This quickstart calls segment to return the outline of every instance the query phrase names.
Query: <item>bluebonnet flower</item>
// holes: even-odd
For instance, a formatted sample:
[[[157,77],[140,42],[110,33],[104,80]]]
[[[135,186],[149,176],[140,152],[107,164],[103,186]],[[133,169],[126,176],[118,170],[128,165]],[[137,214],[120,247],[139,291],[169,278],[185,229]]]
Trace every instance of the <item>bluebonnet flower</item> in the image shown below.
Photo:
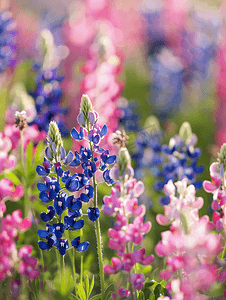
[[[59,241],[57,245],[57,249],[58,248],[61,255],[65,255],[66,253],[66,251],[69,247],[68,240],[66,239],[59,239]]]
[[[69,132],[67,128],[64,116],[69,110],[66,108],[62,108],[60,104],[63,92],[62,93],[61,83],[65,77],[58,74],[58,67],[61,60],[59,56],[59,52],[55,44],[54,45],[53,37],[50,31],[46,29],[41,32],[41,35],[43,39],[43,44],[46,48],[44,55],[43,60],[36,76],[36,86],[35,90],[30,93],[34,100],[37,113],[36,118],[29,124],[37,124],[40,131],[43,130],[48,131],[48,126],[50,121],[54,120],[56,121],[63,136],[67,136]]]
[[[47,205],[47,213],[42,212],[40,215],[41,220],[45,222],[47,222],[53,219],[53,218],[55,214],[55,210],[53,206]]]
[[[15,42],[16,35],[15,26],[16,24],[12,17],[12,13],[8,11],[2,11],[4,12],[0,12],[0,75],[7,67],[12,66],[15,64],[15,53],[16,49]]]
[[[45,156],[43,166],[38,165],[36,169],[38,175],[42,176],[44,182],[38,182],[37,187],[40,192],[39,197],[45,204],[54,201],[54,206],[47,206],[47,213],[42,212],[40,216],[43,221],[54,223],[52,225],[46,224],[46,230],[38,230],[39,237],[47,240],[45,241],[39,241],[39,247],[43,250],[51,249],[53,247],[57,247],[61,255],[65,255],[68,248],[68,240],[64,239],[63,236],[65,230],[75,231],[83,228],[85,223],[82,218],[82,202],[88,203],[94,196],[94,187],[90,184],[91,178],[94,178],[96,171],[102,171],[100,164],[105,165],[103,175],[106,181],[113,183],[113,180],[110,178],[108,166],[113,165],[116,161],[116,155],[109,155],[109,151],[99,147],[99,142],[107,134],[107,127],[105,124],[101,129],[97,123],[98,115],[93,111],[86,110],[90,105],[89,100],[86,95],[84,102],[88,101],[88,105],[80,105],[83,107],[82,118],[80,114],[79,120],[83,122],[84,128],[80,127],[80,132],[72,128],[71,136],[76,140],[86,139],[89,143],[89,147],[81,146],[80,151],[66,153],[58,126],[54,121],[50,121],[47,137],[47,141],[48,145],[45,150]],[[100,212],[97,207],[91,207],[87,210],[88,218],[94,222],[98,219]],[[74,239],[73,246],[79,251],[83,251],[87,250],[89,243],[80,243],[80,239]],[[82,171],[71,174],[70,170],[64,171],[64,166],[76,167],[81,166]],[[79,198],[75,198],[71,193],[80,192]],[[56,175],[51,177],[47,176],[49,173]],[[60,222],[63,215],[64,223]],[[88,135],[92,129],[92,134]],[[53,222],[57,218],[57,223]]]
[[[86,242],[80,243],[80,236],[78,236],[78,237],[72,240],[71,245],[75,248],[76,248],[77,251],[85,251],[87,250],[89,246],[89,242]]]
[[[120,111],[119,125],[122,127],[123,127],[126,132],[135,131],[139,130],[139,119],[138,115],[136,111],[137,107],[137,103],[134,101],[128,101],[124,98],[121,98],[117,103],[118,107]]]
[[[100,212],[98,208],[96,207],[90,207],[87,209],[87,213],[90,220],[94,222],[95,221],[99,218]]]
[[[180,59],[173,55],[173,54],[168,48],[163,48],[157,56],[150,60],[151,71],[152,75],[152,87],[151,102],[154,106],[157,112],[161,115],[165,116],[171,113],[177,109],[182,101],[182,83],[183,67]]]

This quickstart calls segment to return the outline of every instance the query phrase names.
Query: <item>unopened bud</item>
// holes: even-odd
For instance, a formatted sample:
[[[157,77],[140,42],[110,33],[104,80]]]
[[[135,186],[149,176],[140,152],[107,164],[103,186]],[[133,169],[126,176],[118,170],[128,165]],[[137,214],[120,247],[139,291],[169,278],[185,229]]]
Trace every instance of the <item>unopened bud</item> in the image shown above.
[[[82,95],[80,107],[80,112],[82,112],[84,119],[84,120],[87,125],[87,121],[89,124],[89,112],[94,110],[93,109],[92,104],[88,96],[89,95]]]
[[[179,135],[185,142],[186,144],[186,141],[191,139],[192,135],[192,130],[190,124],[188,122],[184,122],[181,126],[179,131]]]
[[[119,149],[118,157],[117,159],[119,170],[120,177],[121,175],[122,177],[127,168],[128,167],[131,165],[131,160],[130,155],[126,147],[123,147]]]
[[[146,120],[144,124],[145,131],[149,134],[152,135],[150,134],[155,134],[155,133],[160,131],[161,130],[159,121],[154,115],[150,115],[152,116],[149,116]]]
[[[47,139],[49,146],[51,155],[55,160],[55,162],[57,162],[61,160],[61,147],[63,147],[63,144],[60,132],[57,124],[55,121],[51,121],[49,125],[49,131],[48,129]]]

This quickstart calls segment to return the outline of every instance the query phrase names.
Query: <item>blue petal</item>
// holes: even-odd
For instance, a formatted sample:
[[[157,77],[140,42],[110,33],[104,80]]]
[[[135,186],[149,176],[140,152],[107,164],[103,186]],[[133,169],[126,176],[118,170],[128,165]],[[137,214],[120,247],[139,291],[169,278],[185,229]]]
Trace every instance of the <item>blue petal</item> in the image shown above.
[[[39,194],[39,198],[43,201],[41,202],[47,203],[53,200],[49,198],[47,194],[48,193],[42,192],[40,192]]]
[[[50,235],[49,234],[46,230],[39,229],[37,233],[40,238],[45,238]]]
[[[36,170],[37,174],[40,176],[45,176],[49,173],[43,166],[39,165],[37,165]]]
[[[76,230],[81,229],[84,225],[84,220],[82,219],[81,218],[78,222],[77,220],[73,226],[74,229]]]
[[[102,137],[104,137],[107,133],[107,128],[106,124],[104,124],[101,130],[100,135]]]
[[[87,250],[89,246],[89,242],[82,242],[84,243],[80,243],[77,248],[79,252],[80,251],[86,251]]]
[[[116,155],[111,155],[113,156],[109,156],[106,160],[105,163],[110,164],[115,164],[117,159]]]
[[[72,162],[73,158],[73,152],[70,150],[66,158],[65,158],[63,162],[64,164],[68,164]]]
[[[41,250],[46,250],[50,248],[50,246],[46,243],[43,241],[38,241],[38,244]]]
[[[80,139],[78,131],[74,128],[71,130],[71,134],[72,138],[79,140]]]
[[[46,184],[39,182],[37,185],[37,187],[40,192],[44,191],[44,192],[48,190],[48,188]]]
[[[76,248],[77,248],[80,243],[80,236],[77,237],[71,241],[71,245]]]
[[[87,194],[83,193],[82,194],[81,192],[80,197],[83,202],[89,202],[90,199]]]

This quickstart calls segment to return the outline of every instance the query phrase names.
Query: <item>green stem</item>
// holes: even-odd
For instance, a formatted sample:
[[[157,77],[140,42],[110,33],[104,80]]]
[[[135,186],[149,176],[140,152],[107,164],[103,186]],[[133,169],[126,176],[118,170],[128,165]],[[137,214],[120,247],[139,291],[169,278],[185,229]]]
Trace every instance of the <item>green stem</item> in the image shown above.
[[[24,169],[25,169],[24,158],[24,143],[23,134],[23,130],[20,130],[20,134],[21,148],[21,160],[23,168]]]
[[[83,253],[81,253],[81,257],[80,272],[80,280],[81,286],[83,283],[83,264],[84,266],[83,261]],[[80,240],[82,238],[83,234],[83,230],[81,227],[80,232]]]
[[[100,224],[99,217],[95,222],[95,229],[97,242],[98,256],[99,266],[100,274],[101,292],[101,300],[104,300],[104,278],[103,261],[103,255],[101,247],[101,237]],[[98,207],[97,202],[97,186],[95,178],[95,174],[93,177],[94,193],[94,207]]]
[[[60,255],[61,272],[61,291],[63,295],[65,291],[65,257],[64,255]]]

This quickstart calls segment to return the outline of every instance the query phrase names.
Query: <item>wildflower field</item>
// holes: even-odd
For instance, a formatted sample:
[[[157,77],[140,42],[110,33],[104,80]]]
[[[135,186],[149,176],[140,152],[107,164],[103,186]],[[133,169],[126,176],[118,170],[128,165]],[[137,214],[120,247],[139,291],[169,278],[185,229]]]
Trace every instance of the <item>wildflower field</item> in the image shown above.
[[[222,0],[129,0],[75,0],[55,1],[0,0],[0,300],[56,300],[60,299],[73,300],[221,300],[226,299],[226,36],[226,2]]]

